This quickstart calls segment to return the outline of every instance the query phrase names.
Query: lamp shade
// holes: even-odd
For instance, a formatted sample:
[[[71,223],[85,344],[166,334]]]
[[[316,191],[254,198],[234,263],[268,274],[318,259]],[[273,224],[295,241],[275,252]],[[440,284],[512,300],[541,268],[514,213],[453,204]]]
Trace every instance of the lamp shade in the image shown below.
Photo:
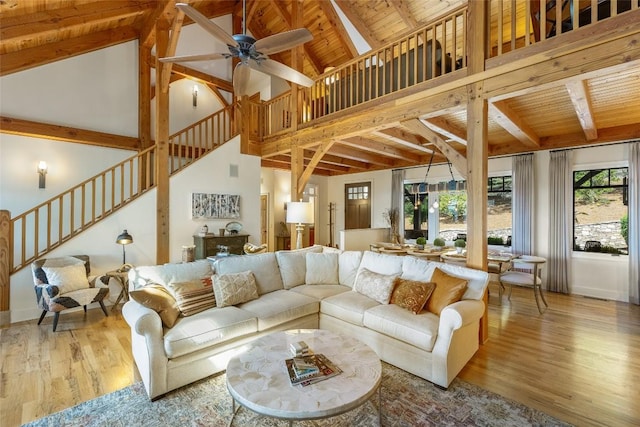
[[[309,224],[314,222],[314,218],[313,205],[308,202],[288,202],[287,206],[286,223],[296,223]]]
[[[117,237],[116,242],[117,244],[126,245],[132,243],[133,243],[133,239],[131,235],[128,233],[126,229]]]

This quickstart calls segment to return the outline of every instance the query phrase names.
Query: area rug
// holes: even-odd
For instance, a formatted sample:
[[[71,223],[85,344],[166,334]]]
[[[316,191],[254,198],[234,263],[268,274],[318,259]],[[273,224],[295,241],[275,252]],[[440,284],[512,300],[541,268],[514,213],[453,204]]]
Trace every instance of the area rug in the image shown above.
[[[78,405],[27,424],[31,427],[52,426],[124,426],[226,426],[232,420],[231,426],[287,426],[288,422],[258,415],[245,408],[240,408],[232,419],[232,402],[226,388],[225,374],[219,374],[171,392],[154,402],[149,401],[141,382],[123,389]],[[447,390],[439,389],[431,383],[383,362],[383,374],[381,395],[382,407],[382,426],[565,426],[569,425],[543,413],[458,379],[454,380]],[[377,395],[361,407],[345,414],[323,420],[295,422],[294,426],[350,426],[378,426]]]

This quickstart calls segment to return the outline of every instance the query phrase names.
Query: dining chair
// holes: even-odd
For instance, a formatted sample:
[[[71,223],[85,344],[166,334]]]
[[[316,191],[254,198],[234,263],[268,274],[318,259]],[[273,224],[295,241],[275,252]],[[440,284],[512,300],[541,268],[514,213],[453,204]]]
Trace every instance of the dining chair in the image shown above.
[[[467,262],[466,261],[466,257],[445,254],[441,254],[440,256],[442,261],[445,263],[450,264],[464,266],[466,267]]]
[[[543,313],[548,306],[542,290],[542,277],[541,279],[542,265],[547,262],[545,258],[528,255],[524,255],[513,260],[510,268],[506,271],[500,274],[499,278],[501,289],[506,284],[510,286],[508,298],[510,301],[512,292],[513,285],[533,288],[535,298],[539,313]],[[540,301],[544,304],[544,308],[542,308]]]

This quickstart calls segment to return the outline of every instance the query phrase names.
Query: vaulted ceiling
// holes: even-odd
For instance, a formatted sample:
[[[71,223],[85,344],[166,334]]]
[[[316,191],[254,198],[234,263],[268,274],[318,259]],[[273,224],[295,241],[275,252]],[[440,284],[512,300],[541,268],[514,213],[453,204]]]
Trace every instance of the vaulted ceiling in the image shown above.
[[[634,47],[627,66],[590,74],[583,79],[577,78],[504,96],[490,103],[488,130],[490,155],[503,155],[533,150],[603,143],[640,137],[640,64]],[[160,16],[172,20],[176,13],[175,1],[138,0],[0,0],[0,75],[5,75],[124,42],[138,40],[150,47],[154,43],[154,24]],[[310,30],[314,38],[303,46],[302,72],[313,79],[329,68],[339,66],[358,56],[367,47],[375,49],[467,4],[464,0],[378,0],[356,1],[343,0],[301,1],[302,19],[296,23],[292,15],[292,0],[246,0],[247,30],[257,39],[302,26]],[[463,109],[456,111],[445,111],[423,118],[430,133],[416,133],[405,127],[389,127],[337,139],[317,167],[317,173],[330,175],[426,164],[435,150],[436,162],[445,160],[440,148],[434,145],[429,135],[440,138],[463,156],[466,151],[467,112]],[[243,5],[240,0],[188,1],[210,19],[232,14],[234,33],[241,32]],[[223,73],[218,75],[193,68],[175,66],[184,75],[193,75],[223,90],[230,90],[230,83]],[[269,166],[288,168],[290,159],[287,153],[271,153],[262,163]],[[291,64],[290,51],[270,56],[286,64]],[[349,29],[339,12],[353,25]],[[311,158],[314,150],[307,150],[304,157]],[[192,23],[186,17],[183,25]]]

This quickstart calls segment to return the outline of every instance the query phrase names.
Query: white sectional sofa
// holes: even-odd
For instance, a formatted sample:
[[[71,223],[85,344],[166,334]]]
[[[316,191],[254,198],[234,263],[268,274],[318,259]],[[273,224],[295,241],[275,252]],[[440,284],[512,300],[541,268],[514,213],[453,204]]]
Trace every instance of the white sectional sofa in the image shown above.
[[[446,388],[477,350],[479,322],[484,310],[483,296],[488,283],[488,273],[453,265],[426,261],[413,257],[354,251],[342,252],[320,246],[300,250],[231,257],[216,261],[213,283],[227,283],[250,272],[255,281],[253,294],[244,302],[222,307],[212,307],[188,316],[178,317],[172,327],[167,327],[161,318],[162,311],[131,299],[123,308],[123,314],[131,329],[133,355],[149,397],[155,399],[172,390],[226,369],[228,360],[256,338],[275,331],[303,328],[321,328],[357,337],[371,347],[384,361]],[[450,276],[467,280],[460,300],[444,307],[438,315],[424,309],[417,314],[396,304],[389,304],[390,291],[387,284],[396,277],[414,281],[429,282],[437,268]],[[139,267],[129,272],[130,290],[144,289],[154,283],[162,286],[211,276],[213,269],[207,260],[192,263]],[[218,306],[233,301],[234,296],[229,300],[214,286]]]

